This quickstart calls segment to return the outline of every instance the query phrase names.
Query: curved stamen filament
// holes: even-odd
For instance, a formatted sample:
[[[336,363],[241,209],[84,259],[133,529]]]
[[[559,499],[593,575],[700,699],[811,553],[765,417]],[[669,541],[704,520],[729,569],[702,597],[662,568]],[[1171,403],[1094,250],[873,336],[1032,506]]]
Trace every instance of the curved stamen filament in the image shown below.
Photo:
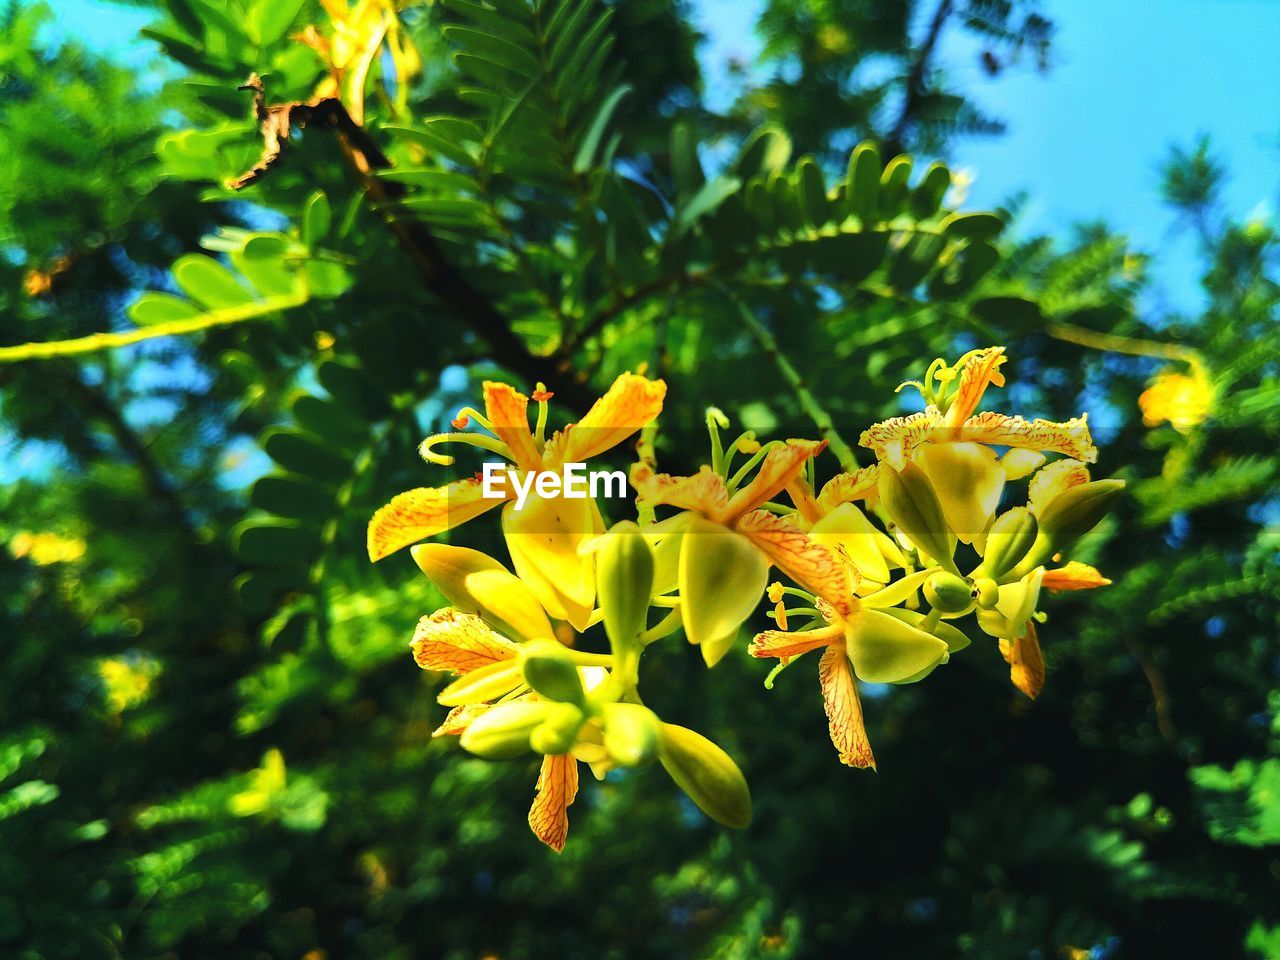
[[[719,430],[728,428],[730,424],[728,417],[717,407],[707,407],[705,420],[710,438],[711,450],[711,465],[713,472],[722,476],[724,475],[724,452]]]
[[[490,421],[480,412],[476,408],[469,406],[464,406],[458,410],[455,419],[457,421],[467,421],[476,423],[482,428],[492,433],[496,431]]]
[[[545,433],[547,424],[549,407],[548,400],[552,395],[547,391],[544,383],[538,382],[533,396],[538,404],[538,411],[534,436],[537,448],[541,451],[545,444]]]
[[[427,438],[419,445],[419,452],[423,459],[430,463],[447,466],[455,464],[455,457],[446,454],[434,453],[433,447],[446,443],[460,443],[488,450],[514,462],[514,458],[507,444],[493,437],[478,433],[468,433],[454,432],[435,434]]]
[[[759,448],[744,464],[727,483],[728,492],[732,494],[743,481],[748,473],[758,465],[771,449],[782,446],[782,441],[775,440],[762,444]],[[728,463],[724,466],[727,471]]]

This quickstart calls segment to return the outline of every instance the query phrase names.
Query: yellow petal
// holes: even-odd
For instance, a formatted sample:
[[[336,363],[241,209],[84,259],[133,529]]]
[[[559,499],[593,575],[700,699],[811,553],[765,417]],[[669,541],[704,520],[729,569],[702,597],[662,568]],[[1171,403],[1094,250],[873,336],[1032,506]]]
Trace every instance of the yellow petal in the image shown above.
[[[1029,621],[1024,634],[1012,642],[1001,644],[1002,651],[1010,667],[1010,678],[1014,685],[1032,700],[1039,696],[1045,682],[1045,668],[1042,653],[1034,623]]]
[[[845,555],[857,570],[861,577],[883,584],[890,579],[889,568],[879,546],[878,531],[854,503],[845,502],[836,507],[809,530],[809,538],[820,544]]]
[[[1003,387],[1006,381],[998,369],[1006,360],[1003,347],[992,347],[970,353],[965,359],[964,364],[958,374],[959,380],[955,396],[946,414],[946,425],[953,426],[961,424],[972,415],[977,408],[988,385]]]
[[[844,566],[829,549],[812,540],[801,528],[794,517],[781,517],[762,510],[756,510],[742,517],[734,528],[745,536],[783,572],[794,581],[843,612],[850,608],[852,587],[849,575]]]
[[[415,562],[453,607],[468,613],[475,613],[508,636],[521,640],[551,637],[553,630],[541,605],[532,591],[498,561],[479,551],[450,544],[429,543],[416,546],[411,551]]]
[[[862,609],[851,618],[846,628],[846,649],[856,675],[867,682],[892,683],[903,681],[936,665],[948,655],[948,647],[945,642],[879,610]]]
[[[916,460],[924,468],[936,492],[948,525],[962,542],[971,543],[980,538],[992,521],[1005,484],[1005,473],[997,461],[994,451],[977,443],[924,444],[916,454]]]
[[[472,721],[489,709],[490,704],[466,704],[451,708],[443,721],[432,733],[432,738],[450,735],[459,736],[465,731]]]
[[[515,657],[519,651],[519,646],[497,634],[477,616],[447,607],[419,620],[411,645],[415,661],[424,669],[465,673],[486,665]]]
[[[1137,398],[1145,426],[1154,427],[1166,420],[1180,432],[1186,432],[1206,419],[1212,410],[1215,397],[1215,388],[1200,363],[1191,364],[1192,376],[1166,370],[1153,378],[1149,387]]]
[[[1075,591],[1092,589],[1108,585],[1113,581],[1103,576],[1095,567],[1076,561],[1071,561],[1062,567],[1045,571],[1041,583],[1042,589],[1054,591]]]
[[[678,572],[683,626],[690,643],[714,642],[731,634],[751,615],[764,592],[767,581],[768,565],[765,559],[746,537],[701,517],[694,517],[683,534]]]
[[[483,392],[486,416],[499,439],[506,443],[517,466],[525,472],[542,470],[543,464],[529,426],[527,409],[528,397],[506,384],[486,380],[483,384]]]
[[[764,631],[754,637],[748,649],[751,656],[757,658],[768,658],[789,659],[804,654],[820,647],[827,646],[843,636],[844,628],[842,624],[833,624],[813,630],[793,632],[779,631]]]
[[[904,417],[899,417],[876,423],[862,433],[859,441],[860,445],[872,449],[879,460],[887,462],[897,469],[901,469],[906,460],[919,445],[928,439],[941,424],[941,418],[936,408],[930,407],[923,412]]]
[[[1040,515],[1048,504],[1066,489],[1089,482],[1090,476],[1088,468],[1082,463],[1073,459],[1067,459],[1054,462],[1044,467],[1033,476],[1029,485],[1029,505],[1033,513]]]
[[[562,851],[567,838],[568,826],[567,808],[575,801],[578,788],[577,761],[571,754],[544,756],[536,787],[536,795],[528,816],[529,826],[537,838],[557,853]]]
[[[491,662],[470,671],[448,685],[437,696],[437,702],[445,706],[456,706],[496,700],[516,690],[525,684],[518,660],[513,658]]]
[[[821,452],[827,445],[826,441],[789,440],[782,446],[773,448],[767,453],[750,482],[738,490],[730,500],[725,521],[730,522],[770,500],[781,491],[799,474],[807,460]]]
[[[878,493],[878,463],[855,471],[837,474],[825,483],[817,497],[818,504],[828,512],[841,504],[874,499]]]
[[[875,760],[865,728],[862,709],[849,660],[840,644],[830,645],[823,654],[819,664],[819,673],[830,737],[839,754],[840,762],[856,768],[875,768]]]
[[[649,505],[666,505],[692,511],[714,520],[724,518],[729,501],[723,479],[706,466],[693,476],[677,476],[655,473],[646,463],[637,463],[632,466],[630,479],[639,496]]]
[[[1027,477],[1044,464],[1046,458],[1044,454],[1038,451],[1015,448],[1008,450],[1000,460],[1000,464],[1005,473],[1006,479],[1010,481],[1016,481]]]
[[[370,559],[375,562],[404,547],[452,528],[478,516],[504,502],[504,498],[484,498],[482,484],[474,478],[454,482],[440,488],[416,488],[398,495],[373,515],[367,531],[367,548]]]
[[[954,431],[952,439],[1045,452],[1056,452],[1086,463],[1096,462],[1097,453],[1084,415],[1065,422],[1056,422],[1040,419],[1028,421],[1020,417],[986,412],[970,418]]]
[[[594,555],[581,553],[579,548],[598,533],[598,513],[591,499],[544,498],[530,495],[521,511],[510,504],[503,510],[502,525],[506,541],[517,575],[533,592],[552,616],[567,620],[579,631],[586,629],[595,598],[595,574]]]
[[[591,408],[583,418],[552,438],[547,451],[549,463],[583,462],[612,448],[656,418],[661,411],[666,391],[665,382],[625,372],[617,377],[609,389]]]

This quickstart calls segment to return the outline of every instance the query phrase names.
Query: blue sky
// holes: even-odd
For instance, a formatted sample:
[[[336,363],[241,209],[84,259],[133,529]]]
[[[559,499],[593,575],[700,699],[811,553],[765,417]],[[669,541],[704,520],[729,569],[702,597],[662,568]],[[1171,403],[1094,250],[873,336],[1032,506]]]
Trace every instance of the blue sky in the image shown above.
[[[990,79],[978,65],[978,48],[956,27],[943,33],[937,62],[991,114],[1008,122],[1008,132],[1001,137],[964,140],[954,144],[951,163],[976,175],[967,203],[973,207],[991,207],[1024,190],[1029,198],[1018,228],[1025,232],[1060,233],[1076,222],[1101,218],[1130,237],[1135,249],[1156,255],[1152,269],[1163,294],[1152,301],[1191,311],[1199,301],[1193,239],[1174,230],[1174,219],[1159,200],[1157,166],[1173,144],[1188,145],[1201,133],[1209,133],[1231,173],[1223,198],[1233,217],[1274,216],[1280,177],[1280,4],[1269,0],[1046,0],[1042,9],[1058,23],[1052,69],[1047,76],[1019,67]],[[148,11],[91,0],[57,0],[57,34],[75,36],[132,63],[147,57],[149,45],[135,42],[137,30],[152,18]],[[762,0],[695,0],[696,19],[708,38],[702,52],[711,78],[719,77],[728,57],[750,60],[759,47],[752,28]],[[731,93],[722,87],[712,92],[722,100]]]

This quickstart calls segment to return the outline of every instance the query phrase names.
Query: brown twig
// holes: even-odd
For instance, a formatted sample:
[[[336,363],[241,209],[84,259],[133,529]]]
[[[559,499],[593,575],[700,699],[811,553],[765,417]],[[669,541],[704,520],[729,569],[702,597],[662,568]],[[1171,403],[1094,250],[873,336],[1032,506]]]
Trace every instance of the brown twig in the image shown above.
[[[382,213],[385,222],[420,273],[425,286],[488,344],[493,359],[532,383],[542,381],[555,385],[556,394],[571,408],[583,413],[592,403],[592,390],[565,375],[566,370],[555,358],[533,355],[512,331],[509,322],[469,280],[449,262],[431,231],[421,221],[395,216],[394,205],[404,194],[405,186],[377,178],[375,171],[391,167],[391,162],[361,126],[354,123],[341,101],[335,98],[267,105],[260,80],[255,73],[241,88],[254,91],[254,114],[261,121],[264,146],[262,157],[250,171],[228,184],[235,190],[259,180],[277,165],[289,144],[289,128],[318,123],[335,131],[363,190]]]

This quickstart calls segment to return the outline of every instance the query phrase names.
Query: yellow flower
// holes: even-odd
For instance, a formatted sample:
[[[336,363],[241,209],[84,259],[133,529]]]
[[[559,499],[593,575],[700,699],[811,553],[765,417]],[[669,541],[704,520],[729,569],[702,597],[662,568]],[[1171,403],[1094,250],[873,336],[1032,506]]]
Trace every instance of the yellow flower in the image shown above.
[[[1184,433],[1203,422],[1211,413],[1215,398],[1215,389],[1202,365],[1192,362],[1189,375],[1167,370],[1156,375],[1138,399],[1145,427],[1155,427],[1167,420],[1176,430]]]
[[[157,663],[149,660],[132,661],[124,658],[117,657],[100,660],[98,664],[98,672],[103,685],[107,709],[114,714],[118,714],[145,701],[150,691],[152,681],[159,671]]]
[[[855,679],[877,683],[909,683],[918,681],[948,659],[950,653],[969,644],[959,630],[938,622],[929,626],[943,635],[939,637],[920,629],[923,616],[891,607],[906,596],[904,589],[914,590],[928,573],[922,572],[903,579],[889,589],[859,600],[852,597],[837,605],[818,599],[815,617],[812,610],[788,611],[778,620],[784,629],[761,632],[755,636],[748,651],[756,658],[778,658],[784,666],[799,656],[821,647],[824,651],[819,662],[819,676],[831,739],[843,764],[856,767],[875,767],[875,761],[866,731]],[[787,618],[805,612],[813,618],[803,629],[786,631]],[[772,596],[792,591],[775,584]]]
[[[850,593],[849,575],[831,552],[810,539],[794,516],[782,517],[760,508],[795,480],[807,460],[825,448],[825,441],[790,440],[763,446],[730,481],[706,465],[692,477],[655,473],[646,462],[633,465],[631,480],[646,506],[670,505],[683,511],[650,528],[651,535],[661,540],[657,553],[659,564],[674,568],[684,630],[690,642],[701,646],[709,665],[718,661],[765,591],[770,563],[777,566],[792,579],[834,604],[844,603]],[[744,482],[752,460],[760,466],[750,482]],[[659,569],[659,586],[669,587],[672,578]]]
[[[10,539],[9,548],[11,555],[17,558],[29,557],[31,561],[40,566],[73,562],[81,558],[86,553],[86,543],[82,539],[62,536],[49,532],[34,533],[21,530]]]
[[[247,817],[263,813],[270,809],[274,801],[284,794],[287,778],[285,762],[282,753],[273,747],[264,754],[262,764],[259,768],[250,772],[248,788],[230,797],[227,808],[236,816]]]
[[[1003,387],[1005,380],[1000,368],[1006,360],[1002,346],[971,351],[950,367],[938,359],[929,368],[924,382],[912,382],[924,395],[928,404],[923,412],[876,423],[861,435],[860,444],[873,450],[880,460],[901,471],[909,461],[922,468],[935,489],[948,526],[961,541],[981,547],[985,531],[993,518],[1006,481],[1023,477],[1043,461],[1042,453],[1057,452],[1082,462],[1093,462],[1097,455],[1084,415],[1063,423],[976,411],[988,386]],[[992,447],[1011,448],[1001,459]]]
[[[375,514],[368,528],[368,554],[374,562],[412,543],[436,535],[505,503],[502,526],[515,569],[551,615],[584,630],[591,613],[595,594],[594,557],[578,549],[604,528],[593,498],[544,497],[531,492],[523,509],[515,509],[516,491],[508,479],[498,497],[485,496],[484,485],[477,476],[435,488],[419,488],[402,493]],[[530,429],[527,409],[529,398],[505,383],[485,382],[483,386],[485,413],[465,409],[457,422],[475,421],[489,433],[445,433],[428,438],[422,445],[423,456],[434,463],[451,464],[454,459],[431,452],[434,446],[448,442],[468,443],[493,452],[514,464],[517,483],[532,473],[561,470],[566,464],[583,462],[618,445],[660,414],[666,389],[665,383],[627,373],[620,376],[580,421],[544,440],[549,394],[541,391],[534,396],[540,408],[535,432]]]

